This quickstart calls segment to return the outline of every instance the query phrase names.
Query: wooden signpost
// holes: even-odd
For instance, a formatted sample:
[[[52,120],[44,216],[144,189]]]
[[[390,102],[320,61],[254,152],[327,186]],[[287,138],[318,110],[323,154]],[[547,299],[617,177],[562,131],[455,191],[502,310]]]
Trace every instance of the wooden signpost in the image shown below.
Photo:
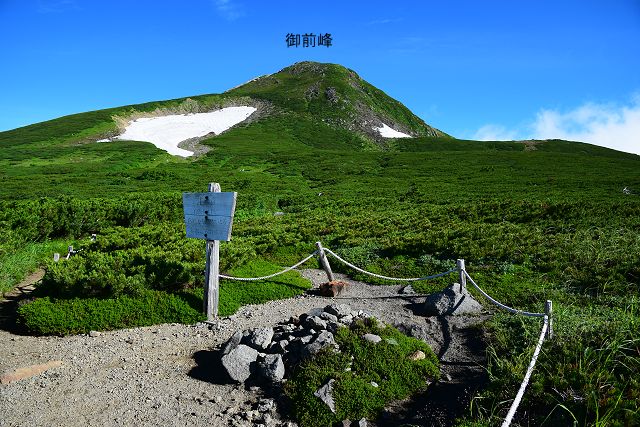
[[[237,196],[237,192],[222,192],[219,183],[209,183],[209,193],[183,193],[183,205],[187,237],[203,239],[207,241],[204,298],[204,311],[207,316],[207,321],[212,321],[218,317],[219,293],[219,245],[221,240],[230,241]]]

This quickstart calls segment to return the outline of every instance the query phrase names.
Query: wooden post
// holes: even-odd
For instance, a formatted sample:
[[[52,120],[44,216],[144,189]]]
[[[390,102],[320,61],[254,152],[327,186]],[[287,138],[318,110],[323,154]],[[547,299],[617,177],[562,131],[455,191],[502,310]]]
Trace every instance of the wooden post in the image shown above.
[[[548,323],[547,336],[548,340],[553,338],[553,327],[552,306],[552,302],[551,300],[547,300],[545,306],[545,314],[546,314],[548,318]]]
[[[204,311],[207,316],[207,321],[214,321],[218,316],[219,294],[219,254],[220,240],[206,240],[207,244],[207,253],[205,275],[205,285],[203,302],[204,304]],[[209,183],[209,192],[221,192],[221,186],[217,183]]]
[[[459,276],[460,292],[461,292],[465,289],[466,285],[465,267],[465,263],[464,259],[457,259],[456,264],[457,268],[459,272]]]
[[[318,250],[319,261],[321,265],[327,276],[328,282],[333,282],[334,280],[333,274],[330,265],[323,248],[321,242],[316,242],[316,246]]]

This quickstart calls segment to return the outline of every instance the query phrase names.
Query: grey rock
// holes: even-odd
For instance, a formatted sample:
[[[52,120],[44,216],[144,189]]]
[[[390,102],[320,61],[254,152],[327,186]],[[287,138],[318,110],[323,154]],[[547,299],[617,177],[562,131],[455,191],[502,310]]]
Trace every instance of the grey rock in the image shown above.
[[[314,308],[310,309],[307,313],[307,316],[319,316],[325,311],[321,308],[317,307],[318,308]]]
[[[425,302],[425,315],[430,316],[454,315],[471,314],[478,314],[482,312],[482,307],[471,295],[464,287],[461,292],[459,284],[455,283],[440,292],[428,296]]]
[[[337,316],[336,316],[325,311],[323,311],[319,316],[320,318],[329,322],[337,322],[338,320]]]
[[[325,307],[324,311],[330,314],[332,314],[338,317],[339,318],[353,314],[352,313],[352,311],[350,307],[346,304],[332,304]]]
[[[358,422],[358,427],[367,427],[368,425],[367,420],[365,418],[361,418]]]
[[[302,357],[306,357],[317,353],[324,348],[335,344],[335,340],[333,334],[328,331],[322,331],[315,340],[311,343],[302,348]]]
[[[341,318],[340,318],[339,322],[345,325],[350,325],[353,321],[353,317],[350,315],[348,315]]]
[[[260,374],[265,378],[273,382],[278,382],[282,381],[285,373],[285,369],[282,357],[280,354],[267,354],[263,360],[259,362]]]
[[[235,349],[240,343],[243,337],[243,331],[236,331],[225,344],[222,349],[222,354],[224,355],[228,354],[231,350]]]
[[[300,338],[300,342],[303,344],[307,344],[311,342],[313,340],[314,336],[312,335],[307,335]]]
[[[256,349],[267,349],[273,337],[274,333],[273,328],[258,328],[251,330],[245,342],[250,346]]]
[[[92,329],[89,333],[89,336],[92,337],[97,337],[101,336],[101,332],[93,330]]]
[[[247,380],[251,374],[251,366],[257,359],[258,355],[258,351],[250,347],[243,344],[240,344],[221,357],[221,361],[230,378],[237,382],[241,383]]]
[[[412,286],[410,285],[408,285],[400,289],[399,293],[401,294],[408,295],[412,295],[416,293]]]
[[[258,402],[257,410],[262,413],[268,412],[274,409],[275,407],[275,403],[273,399],[269,399],[266,398],[262,399]]]
[[[364,334],[362,338],[366,340],[375,344],[379,343],[382,339],[380,336],[373,334]]]
[[[318,397],[324,403],[328,406],[332,413],[335,413],[335,403],[333,399],[332,392],[332,386],[336,379],[331,379],[322,386],[315,392],[314,391],[314,396]]]
[[[319,331],[327,328],[327,322],[321,318],[317,316],[311,316],[306,319],[306,326],[308,327]]]
[[[436,336],[439,332],[440,328],[438,325],[434,325],[430,323],[424,324],[420,324],[410,321],[404,320],[406,321],[395,322],[394,325],[398,330],[404,334],[424,341],[428,341],[430,337]]]

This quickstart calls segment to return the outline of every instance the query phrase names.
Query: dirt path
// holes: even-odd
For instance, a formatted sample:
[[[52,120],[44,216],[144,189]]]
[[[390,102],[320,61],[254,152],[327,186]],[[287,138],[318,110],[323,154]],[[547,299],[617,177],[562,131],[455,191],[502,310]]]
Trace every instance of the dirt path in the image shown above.
[[[475,327],[484,317],[443,319],[422,317],[418,309],[425,296],[398,294],[400,286],[373,286],[336,275],[352,284],[339,298],[325,298],[310,294],[289,299],[242,307],[235,315],[220,320],[216,326],[170,324],[100,333],[96,336],[42,337],[20,336],[4,329],[0,330],[0,373],[32,365],[62,360],[62,365],[34,376],[0,386],[0,426],[40,425],[55,426],[167,425],[186,426],[248,426],[256,424],[247,420],[263,397],[261,389],[212,382],[217,366],[209,350],[225,342],[236,330],[264,326],[272,326],[295,315],[336,302],[348,303],[353,309],[361,309],[388,323],[398,325],[429,342],[442,361],[442,381],[431,386],[428,392],[412,400],[391,405],[381,415],[378,425],[392,426],[407,423],[422,425],[448,425],[468,407],[470,394],[482,381],[484,347],[479,328]],[[302,274],[313,281],[315,288],[324,278],[320,270],[303,270]],[[265,421],[268,426],[289,425],[274,410]]]

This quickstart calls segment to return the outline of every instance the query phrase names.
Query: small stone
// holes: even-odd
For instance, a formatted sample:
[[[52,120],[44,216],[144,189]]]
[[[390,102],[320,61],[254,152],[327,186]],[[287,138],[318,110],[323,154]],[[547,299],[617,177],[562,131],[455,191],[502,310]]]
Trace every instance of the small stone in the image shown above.
[[[426,356],[425,353],[420,350],[417,350],[408,356],[410,360],[414,361],[421,360],[425,359]]]
[[[374,382],[376,381],[371,381],[370,384],[372,386],[375,388],[378,388],[379,387],[378,383]]]
[[[274,334],[273,328],[257,328],[252,330],[251,330],[246,340],[246,344],[256,349],[264,349],[268,348]]]
[[[307,327],[317,330],[322,330],[327,328],[327,322],[319,317],[317,316],[311,316],[306,319],[305,323]]]
[[[346,304],[332,304],[325,307],[324,311],[328,313],[332,314],[338,317],[339,318],[353,314],[352,313],[352,311],[350,307]]]
[[[313,342],[305,346],[302,351],[302,357],[306,357],[318,353],[322,349],[329,346],[335,344],[335,340],[333,334],[327,331],[322,331]]]
[[[336,379],[331,379],[322,386],[315,392],[314,391],[314,396],[318,397],[324,403],[328,406],[332,413],[335,413],[335,403],[332,396],[332,386]]]
[[[366,340],[375,344],[379,343],[382,339],[380,336],[373,334],[364,334],[362,338]]]
[[[399,345],[397,341],[393,338],[385,338],[385,340],[388,344],[393,345]]]
[[[338,320],[337,316],[336,316],[325,311],[323,311],[319,316],[320,318],[329,322],[337,322]]]
[[[101,332],[93,330],[92,329],[89,333],[89,336],[92,337],[97,337],[101,336]]]
[[[353,318],[350,314],[339,319],[339,322],[348,326],[349,325],[353,322]]]
[[[368,425],[368,423],[366,419],[365,418],[361,418],[358,422],[358,427],[367,427]]]
[[[257,410],[262,413],[271,411],[271,410],[275,408],[275,403],[273,399],[261,399],[258,403]]]
[[[283,378],[285,373],[285,369],[282,357],[280,354],[270,354],[265,356],[263,360],[259,362],[260,374],[265,378],[273,382],[280,382]]]
[[[410,285],[408,285],[400,289],[399,293],[402,294],[408,295],[412,295],[416,293],[412,286]]]

